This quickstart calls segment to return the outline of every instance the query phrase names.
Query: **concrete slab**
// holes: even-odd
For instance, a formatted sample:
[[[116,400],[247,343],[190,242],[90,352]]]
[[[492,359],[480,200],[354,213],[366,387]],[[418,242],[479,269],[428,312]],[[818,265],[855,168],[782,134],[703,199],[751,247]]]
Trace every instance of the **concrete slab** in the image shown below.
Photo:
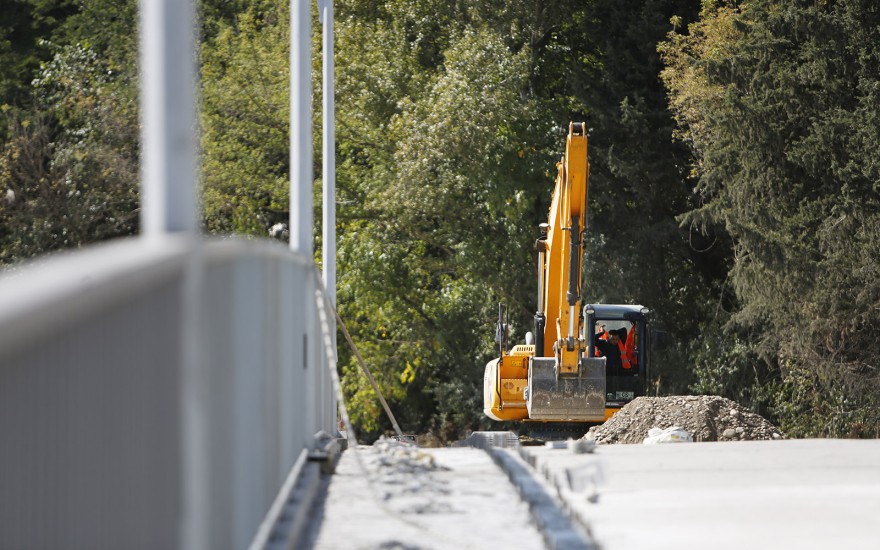
[[[480,549],[492,547],[526,549],[544,548],[542,537],[532,523],[528,507],[519,497],[505,474],[493,462],[484,450],[469,448],[419,449],[408,457],[361,446],[357,455],[351,450],[343,453],[335,475],[330,477],[325,497],[315,510],[308,546],[320,549],[390,548],[397,549]]]
[[[593,536],[604,550],[656,549],[721,549],[768,548],[797,550],[839,548],[874,550],[880,547],[880,441],[826,440],[793,440],[652,445],[600,445],[594,455],[575,455],[563,450],[529,448],[537,469],[561,487],[560,496],[589,524]]]

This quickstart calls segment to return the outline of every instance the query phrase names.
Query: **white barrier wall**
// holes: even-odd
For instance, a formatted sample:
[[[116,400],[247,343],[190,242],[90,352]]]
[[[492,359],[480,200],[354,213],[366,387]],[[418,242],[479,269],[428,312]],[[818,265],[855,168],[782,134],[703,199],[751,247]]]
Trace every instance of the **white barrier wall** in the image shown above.
[[[186,237],[121,241],[26,266],[0,278],[0,548],[242,548],[248,545],[301,450],[311,446],[317,430],[336,431],[336,408],[315,300],[319,279],[312,264],[279,243],[239,240],[205,242]]]

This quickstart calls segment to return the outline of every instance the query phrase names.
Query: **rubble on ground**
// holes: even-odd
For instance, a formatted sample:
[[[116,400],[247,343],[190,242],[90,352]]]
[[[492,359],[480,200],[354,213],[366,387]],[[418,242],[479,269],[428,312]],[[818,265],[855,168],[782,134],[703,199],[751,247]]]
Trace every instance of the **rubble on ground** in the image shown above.
[[[639,397],[628,404],[602,425],[592,427],[583,438],[595,439],[598,444],[611,444],[616,443],[641,444],[651,428],[665,429],[674,426],[684,428],[696,441],[772,440],[785,438],[783,433],[765,419],[728,399],[717,396],[669,396],[665,397]]]
[[[359,446],[359,456],[375,491],[391,510],[400,514],[423,514],[449,511],[449,503],[440,497],[448,493],[447,482],[438,473],[448,471],[446,467],[437,463],[433,455],[415,446],[382,437],[371,446]]]
[[[419,447],[382,437],[370,447],[364,446],[365,450],[372,451],[367,455],[371,457],[376,466],[377,471],[380,476],[395,475],[400,473],[419,474],[437,470],[446,470],[443,466],[436,464],[434,457],[429,453],[423,451]]]

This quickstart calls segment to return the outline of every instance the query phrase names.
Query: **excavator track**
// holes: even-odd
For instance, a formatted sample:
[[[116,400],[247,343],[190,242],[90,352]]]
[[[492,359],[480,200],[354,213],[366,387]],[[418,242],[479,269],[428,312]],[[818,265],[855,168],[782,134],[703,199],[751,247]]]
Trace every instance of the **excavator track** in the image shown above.
[[[524,422],[520,435],[520,443],[523,445],[542,445],[549,441],[557,441],[571,439],[580,439],[586,434],[590,427],[601,424],[601,422]]]

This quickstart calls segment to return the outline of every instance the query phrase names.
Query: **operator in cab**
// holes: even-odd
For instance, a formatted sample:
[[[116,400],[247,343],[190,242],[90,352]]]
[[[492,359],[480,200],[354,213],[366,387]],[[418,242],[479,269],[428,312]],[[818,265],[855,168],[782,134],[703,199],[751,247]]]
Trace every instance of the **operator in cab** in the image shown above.
[[[606,357],[606,367],[609,374],[614,375],[618,375],[628,371],[631,367],[629,359],[626,353],[626,346],[627,332],[625,328],[609,330],[605,339],[600,338],[596,340],[595,344],[602,356]]]

